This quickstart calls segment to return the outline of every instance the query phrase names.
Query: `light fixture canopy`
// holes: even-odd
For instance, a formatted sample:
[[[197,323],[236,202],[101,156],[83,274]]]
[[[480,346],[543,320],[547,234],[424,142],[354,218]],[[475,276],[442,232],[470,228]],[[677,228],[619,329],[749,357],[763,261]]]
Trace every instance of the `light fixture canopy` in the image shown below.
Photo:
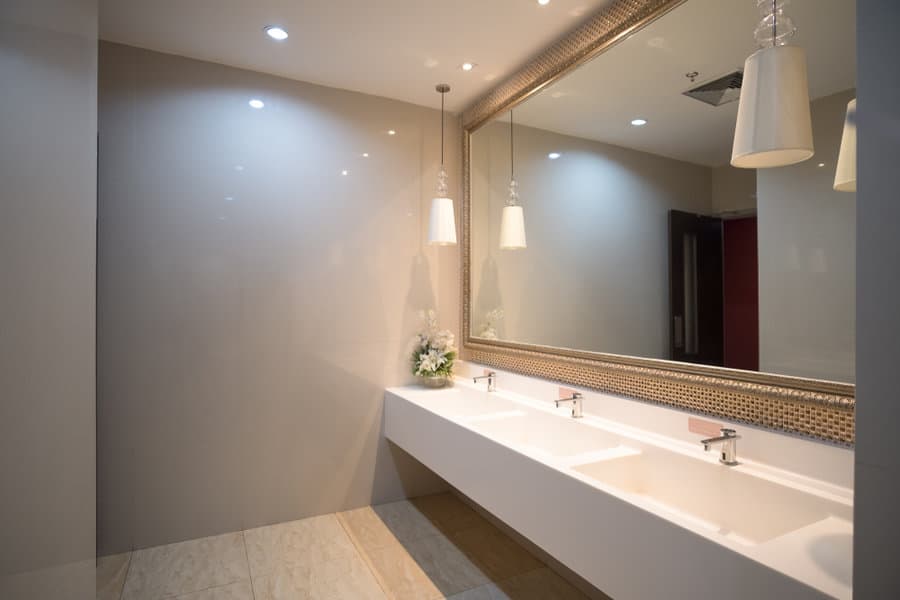
[[[514,163],[514,131],[513,114],[511,109],[510,114],[510,157],[511,175],[509,187],[509,196],[502,211],[501,217],[500,238],[499,245],[500,249],[509,250],[525,249],[527,247],[524,220],[524,214],[523,207],[519,204],[518,183],[515,178]]]
[[[857,156],[856,149],[857,143],[856,120],[857,100],[853,99],[848,104],[842,136],[833,189],[842,192],[856,192],[857,180]]]
[[[438,177],[437,196],[432,199],[429,222],[428,243],[432,245],[455,245],[457,241],[453,200],[449,197],[449,193],[447,181],[448,177],[444,167],[444,102],[445,94],[450,91],[450,86],[446,84],[438,84],[435,89],[441,94],[441,165]]]
[[[809,159],[814,153],[807,75],[806,53],[802,47],[785,45],[796,30],[791,20],[783,14],[784,0],[758,0],[758,4],[763,10],[763,17],[755,31],[755,37],[762,47],[747,58],[745,62],[732,154],[731,165],[740,168],[768,168],[790,165]]]

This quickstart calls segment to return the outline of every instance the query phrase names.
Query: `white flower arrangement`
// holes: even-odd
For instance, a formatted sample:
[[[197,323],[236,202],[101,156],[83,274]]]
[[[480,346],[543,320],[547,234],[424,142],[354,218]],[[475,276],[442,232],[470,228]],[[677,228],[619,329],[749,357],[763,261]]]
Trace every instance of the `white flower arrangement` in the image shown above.
[[[454,334],[448,330],[438,330],[435,310],[420,311],[420,316],[424,326],[422,331],[415,338],[411,361],[413,374],[422,377],[445,377],[449,378],[452,374],[452,368],[458,352],[454,346],[455,338]]]

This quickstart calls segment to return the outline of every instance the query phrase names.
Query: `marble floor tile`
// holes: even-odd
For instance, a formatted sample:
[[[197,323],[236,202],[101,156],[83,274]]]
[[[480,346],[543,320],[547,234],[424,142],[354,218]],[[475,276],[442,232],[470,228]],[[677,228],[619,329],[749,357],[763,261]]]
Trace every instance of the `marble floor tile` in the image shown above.
[[[251,584],[249,580],[243,581],[223,586],[212,588],[175,597],[174,600],[254,600]]]
[[[131,558],[131,552],[98,557],[96,565],[96,600],[120,600]]]
[[[353,556],[356,551],[350,539],[335,515],[329,514],[310,518],[248,530],[244,532],[251,575],[255,578],[280,568],[291,568],[308,567],[319,564]]]
[[[238,532],[135,551],[132,557],[122,596],[122,600],[150,600],[203,590],[249,579],[249,571],[242,533]]]
[[[382,505],[370,506],[339,513],[338,516],[348,532],[357,544],[363,549],[369,551],[396,543],[410,541],[439,534],[438,529],[409,501],[401,501]]]
[[[548,568],[544,567],[509,579],[495,585],[506,595],[497,597],[503,600],[507,599],[512,600],[587,600],[587,597],[571,584]]]
[[[455,532],[448,536],[451,541],[495,583],[545,566],[542,562],[494,526],[487,524]]]
[[[366,557],[388,598],[395,600],[427,600],[440,598],[483,585],[489,581],[487,576],[443,535],[437,535],[392,545],[366,552]]]
[[[485,524],[486,520],[452,493],[442,493],[414,498],[409,501],[436,526],[441,532],[448,534]]]
[[[369,568],[357,554],[349,557],[310,566],[303,566],[295,568],[280,567],[264,575],[254,578],[253,587],[256,600],[385,600],[384,594]]]

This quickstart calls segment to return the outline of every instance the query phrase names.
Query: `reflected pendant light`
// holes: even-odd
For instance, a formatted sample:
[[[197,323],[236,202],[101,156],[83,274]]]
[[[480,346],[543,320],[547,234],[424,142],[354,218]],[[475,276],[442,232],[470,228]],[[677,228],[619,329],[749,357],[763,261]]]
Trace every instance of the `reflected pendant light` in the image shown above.
[[[746,59],[733,146],[731,165],[740,168],[766,168],[790,165],[809,159],[814,153],[807,75],[806,56],[803,48],[786,44],[796,30],[791,20],[782,13],[787,0],[756,0],[763,16],[755,31],[755,38],[761,48]]]
[[[438,177],[437,193],[431,204],[428,237],[428,243],[432,245],[455,245],[457,241],[453,201],[449,196],[447,181],[448,177],[444,167],[444,98],[446,93],[451,90],[448,84],[438,84],[435,89],[441,94],[441,165]]]
[[[856,149],[857,136],[856,129],[856,106],[857,100],[853,99],[848,104],[835,175],[834,190],[842,192],[856,192],[856,169],[857,158]]]
[[[510,110],[510,148],[511,178],[509,186],[509,196],[502,211],[500,235],[500,249],[514,250],[527,248],[525,231],[523,207],[518,204],[518,184],[515,179],[514,166],[514,138],[513,115]]]

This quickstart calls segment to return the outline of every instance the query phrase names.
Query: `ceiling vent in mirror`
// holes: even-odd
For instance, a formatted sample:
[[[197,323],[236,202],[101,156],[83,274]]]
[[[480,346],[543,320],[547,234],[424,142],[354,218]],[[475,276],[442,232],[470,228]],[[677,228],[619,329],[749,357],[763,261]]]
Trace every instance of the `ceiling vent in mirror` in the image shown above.
[[[700,85],[685,92],[684,95],[714,106],[720,106],[735,101],[739,100],[743,77],[743,71],[736,71]]]

